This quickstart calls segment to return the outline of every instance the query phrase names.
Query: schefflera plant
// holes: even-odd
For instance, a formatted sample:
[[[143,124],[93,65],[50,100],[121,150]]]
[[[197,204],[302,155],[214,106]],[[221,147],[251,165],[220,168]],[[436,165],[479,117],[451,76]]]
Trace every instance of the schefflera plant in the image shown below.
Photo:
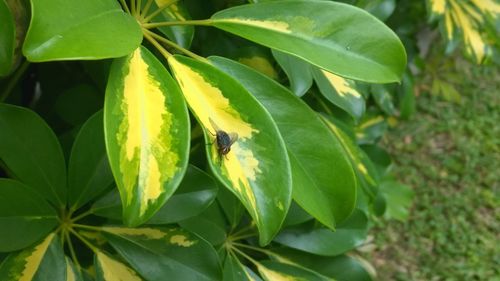
[[[367,280],[371,278],[361,259],[345,253],[361,244],[366,237],[368,218],[377,195],[380,168],[359,148],[335,113],[318,114],[314,103],[299,98],[309,92],[313,79],[330,107],[347,113],[358,121],[364,113],[364,97],[351,87],[355,80],[373,83],[398,83],[405,69],[406,55],[399,38],[380,21],[360,8],[330,1],[280,0],[235,6],[215,13],[208,19],[191,20],[185,2],[162,0],[132,1],[94,0],[80,1],[32,0],[30,23],[21,49],[28,62],[113,59],[109,72],[103,112],[97,112],[82,126],[73,144],[67,167],[58,142],[53,132],[37,114],[25,108],[4,104],[0,105],[0,156],[11,179],[0,180],[0,252],[11,252],[0,265],[0,279],[7,280],[251,280]],[[275,58],[289,77],[291,90],[263,74],[236,61],[217,56],[203,57],[190,48],[196,34],[194,26],[213,27],[244,38],[271,49]],[[17,68],[16,10],[2,1],[0,7],[6,32],[2,34],[0,75],[23,71],[24,64]],[[74,249],[83,245],[93,252],[94,264],[87,262],[88,254]],[[200,150],[206,150],[206,157],[200,157]]]

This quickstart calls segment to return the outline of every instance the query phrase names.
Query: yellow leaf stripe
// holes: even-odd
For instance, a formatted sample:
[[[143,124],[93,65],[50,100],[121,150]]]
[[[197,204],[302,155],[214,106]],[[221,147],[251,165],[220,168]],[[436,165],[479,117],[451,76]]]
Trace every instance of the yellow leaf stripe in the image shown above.
[[[124,79],[124,97],[121,105],[121,109],[125,116],[120,125],[117,137],[118,143],[123,143],[120,153],[120,169],[123,175],[123,181],[126,194],[126,205],[130,204],[135,192],[134,188],[138,182],[141,201],[140,212],[141,216],[147,210],[147,206],[157,200],[164,189],[163,184],[172,178],[178,169],[179,155],[171,150],[172,140],[169,132],[172,125],[172,115],[165,106],[165,98],[160,88],[160,83],[151,76],[147,65],[141,56],[141,50],[137,49],[132,55],[129,64],[129,72]],[[138,171],[138,179],[136,174],[130,171]]]
[[[233,18],[226,18],[224,19],[217,19],[214,21],[218,22],[231,23],[251,26],[255,27],[259,27],[265,29],[287,34],[292,33],[292,32],[288,23],[284,21],[273,21],[253,19]]]
[[[120,262],[113,259],[107,255],[102,252],[98,251],[96,254],[97,260],[103,273],[103,279],[106,281],[141,281],[142,279],[130,268],[124,264]]]
[[[255,181],[257,176],[261,171],[259,168],[259,162],[254,156],[253,152],[241,145],[247,140],[251,139],[253,134],[260,133],[248,123],[243,120],[238,112],[231,106],[229,101],[223,94],[220,89],[205,79],[202,75],[180,62],[174,57],[169,57],[169,63],[173,70],[188,104],[196,115],[199,121],[210,135],[215,135],[215,128],[213,128],[212,122],[216,124],[219,128],[229,133],[238,133],[238,141],[231,146],[231,152],[226,155],[224,160],[221,164],[226,170],[226,175],[238,194],[242,195],[251,207],[250,209],[254,212],[254,219],[258,220],[256,200],[255,196],[250,185],[250,181]],[[218,155],[214,144],[212,147],[212,161],[218,165]]]
[[[183,247],[189,247],[196,244],[199,241],[195,240],[191,240],[181,231],[174,229],[169,229],[143,228],[134,228],[112,227],[103,227],[102,230],[116,235],[123,236],[141,236],[146,239],[153,240],[160,240],[164,239],[167,243]]]
[[[339,95],[343,97],[348,96],[352,96],[358,99],[362,97],[360,93],[353,87],[353,81],[339,76],[324,70],[320,70],[326,78],[327,78],[330,83],[335,89]]]
[[[444,16],[444,27],[446,34],[447,40],[453,40],[454,36],[461,35],[464,41],[466,53],[479,63],[483,61],[491,52],[491,48],[482,36],[482,29],[485,24],[485,19],[488,14],[497,19],[500,15],[500,5],[491,0],[474,0],[468,1],[446,0],[429,0],[431,8],[431,13]]]
[[[24,268],[21,272],[11,272],[10,276],[11,280],[22,281],[31,281],[39,267],[42,260],[49,246],[53,240],[56,234],[51,233],[39,244],[34,247],[34,248],[24,251],[15,258],[15,264],[23,264]]]

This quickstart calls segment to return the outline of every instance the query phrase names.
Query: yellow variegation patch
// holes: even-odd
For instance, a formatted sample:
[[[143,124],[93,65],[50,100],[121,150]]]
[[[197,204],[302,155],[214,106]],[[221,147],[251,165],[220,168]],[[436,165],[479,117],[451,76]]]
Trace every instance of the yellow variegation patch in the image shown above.
[[[358,99],[362,97],[360,93],[354,88],[354,83],[352,80],[346,79],[334,74],[324,70],[320,70],[325,76],[333,87],[334,87],[338,94],[343,97],[348,96],[352,96]]]
[[[112,227],[102,227],[102,230],[111,233],[118,235],[139,236],[145,236],[146,238],[153,239],[161,239],[163,238],[168,234],[158,229],[150,228],[134,228]]]
[[[275,271],[271,270],[261,265],[258,265],[258,269],[260,273],[266,280],[281,281],[302,281],[298,279],[293,277],[294,276],[286,275],[285,274]]]
[[[238,59],[239,62],[248,66],[268,76],[273,79],[277,79],[278,75],[276,71],[268,59],[264,57],[260,56],[253,56],[253,57],[246,58],[248,57],[243,57]]]
[[[261,172],[259,168],[259,162],[251,150],[240,144],[252,138],[253,134],[260,133],[257,129],[253,128],[251,124],[247,123],[231,105],[229,101],[223,94],[220,89],[191,68],[181,63],[174,57],[170,57],[169,62],[181,87],[183,93],[189,105],[196,115],[199,121],[210,135],[214,136],[217,128],[213,128],[213,124],[228,133],[236,133],[238,136],[238,141],[231,146],[231,152],[224,156],[224,160],[221,164],[226,170],[226,175],[238,193],[245,197],[246,201],[252,206],[251,210],[254,211],[254,219],[259,220],[256,211],[257,206],[255,196],[250,185],[250,181],[254,181]],[[217,154],[216,148],[213,144],[212,149],[212,159],[215,164],[219,161]]]
[[[178,235],[172,235],[174,236],[170,237],[170,243],[173,244],[184,247],[189,247],[195,244],[197,242],[195,241],[188,240],[186,236],[177,234]]]
[[[133,192],[138,192],[141,199],[140,210],[141,215],[147,210],[147,206],[159,198],[164,190],[164,183],[168,181],[174,176],[178,169],[179,155],[172,150],[172,140],[169,133],[172,123],[172,115],[165,106],[165,98],[160,88],[160,83],[149,73],[148,66],[141,56],[141,50],[137,49],[131,57],[129,64],[129,71],[124,80],[124,97],[121,105],[121,109],[125,117],[121,122],[117,136],[118,143],[123,143],[121,150],[120,170],[122,171],[124,187],[126,194],[126,205],[131,204],[132,198],[137,195]],[[131,170],[138,171],[138,175],[131,172]],[[137,184],[139,190],[134,190]]]
[[[66,281],[76,281],[76,273],[74,272],[74,268],[72,267],[68,258],[66,258]]]
[[[288,23],[283,21],[269,21],[265,20],[249,19],[245,19],[233,18],[231,19],[219,19],[216,21],[223,22],[232,23],[246,25],[254,26],[283,33],[290,33],[293,31],[291,31]]]
[[[56,234],[51,233],[39,244],[33,248],[25,250],[18,255],[15,259],[14,264],[22,264],[24,268],[18,273],[17,268],[13,268],[13,271],[9,273],[9,277],[11,277],[11,280],[22,281],[31,281],[36,273],[45,254],[49,246],[52,242]]]
[[[500,4],[490,0],[473,0],[469,1],[449,0],[428,0],[433,14],[442,15],[443,19],[444,30],[448,40],[452,40],[461,35],[464,44],[466,53],[475,61],[479,63],[483,62],[491,53],[491,47],[485,37],[485,28],[488,15],[497,20],[500,15]]]
[[[103,279],[106,281],[139,281],[143,280],[135,273],[136,272],[124,264],[120,262],[113,259],[104,253],[100,251],[96,253],[97,261],[99,264],[103,274]]]

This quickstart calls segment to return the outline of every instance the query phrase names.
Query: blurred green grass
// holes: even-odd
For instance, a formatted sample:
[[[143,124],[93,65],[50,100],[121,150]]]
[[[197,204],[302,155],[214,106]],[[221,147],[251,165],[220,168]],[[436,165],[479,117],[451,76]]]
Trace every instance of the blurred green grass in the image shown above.
[[[374,232],[375,249],[370,256],[378,272],[378,280],[500,280],[500,67],[475,66],[462,62],[457,64],[453,74],[462,77],[461,82],[456,87],[462,97],[460,103],[445,101],[441,98],[422,92],[417,98],[417,113],[411,120],[399,123],[397,127],[391,130],[383,141],[383,146],[389,149],[395,161],[394,172],[400,181],[413,187],[415,195],[410,217],[407,223],[379,221]],[[422,80],[428,83],[433,78]]]

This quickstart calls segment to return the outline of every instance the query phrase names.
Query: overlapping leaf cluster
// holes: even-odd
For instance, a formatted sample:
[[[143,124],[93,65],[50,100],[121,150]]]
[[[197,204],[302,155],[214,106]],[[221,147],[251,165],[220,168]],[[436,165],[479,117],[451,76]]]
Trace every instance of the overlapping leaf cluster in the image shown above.
[[[28,108],[0,103],[0,159],[7,178],[0,180],[0,252],[8,252],[0,266],[0,280],[261,280],[371,280],[373,273],[365,261],[350,251],[365,242],[371,216],[384,214],[404,220],[411,193],[390,178],[390,157],[376,145],[392,116],[410,114],[406,103],[411,103],[411,79],[405,74],[406,54],[401,41],[385,24],[361,8],[331,1],[282,0],[234,6],[224,9],[209,1],[205,4],[162,0],[102,1],[37,0],[31,2],[30,23],[21,49],[19,21],[21,2],[0,1],[2,24],[0,62],[2,75],[12,72],[2,99],[21,86],[17,83],[25,71],[36,73],[42,97],[28,97],[37,108],[50,103],[49,111],[37,110],[46,120]],[[57,85],[68,83],[66,90],[51,101],[51,89],[59,89],[27,62],[82,61],[80,65],[64,64],[79,77],[68,82],[58,78]],[[381,18],[388,16],[385,9],[362,4]],[[393,105],[391,91],[398,91],[399,110]],[[18,63],[20,48],[26,62]],[[12,94],[8,100],[21,105]],[[39,64],[40,70],[52,64]],[[65,73],[48,73],[54,77]]]

